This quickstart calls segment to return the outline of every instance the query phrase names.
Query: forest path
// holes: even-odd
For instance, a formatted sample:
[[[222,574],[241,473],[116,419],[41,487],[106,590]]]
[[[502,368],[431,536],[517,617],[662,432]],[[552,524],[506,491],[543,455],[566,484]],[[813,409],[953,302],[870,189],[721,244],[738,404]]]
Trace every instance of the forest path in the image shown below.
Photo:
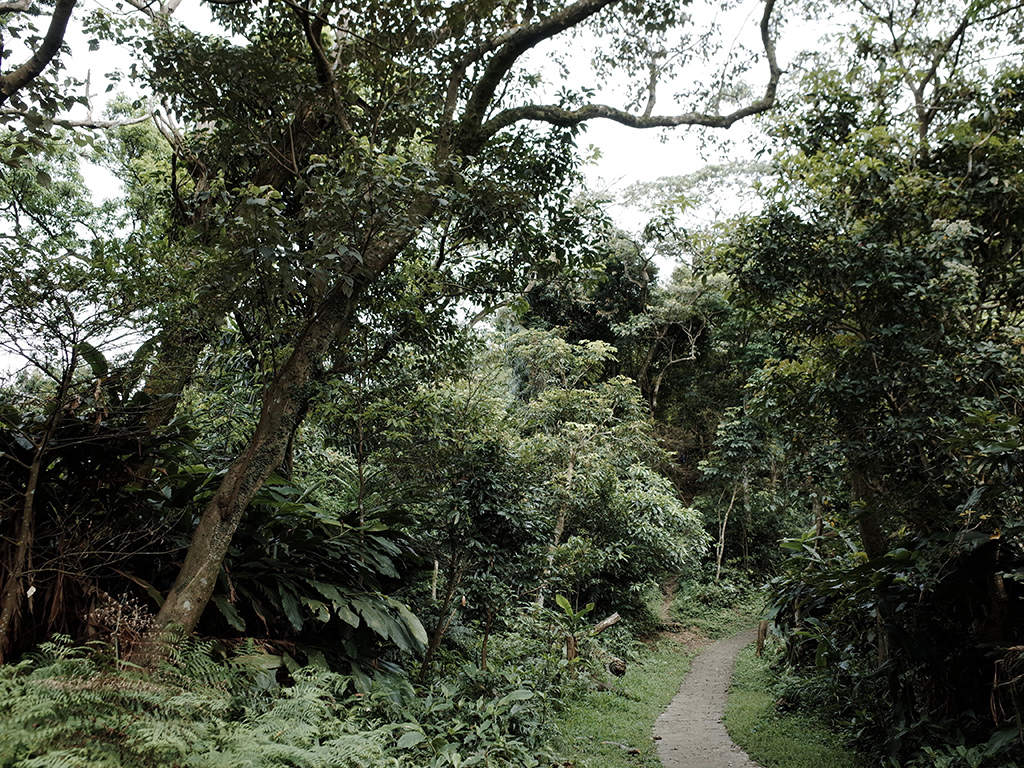
[[[756,639],[756,628],[711,645],[696,657],[677,694],[665,711],[658,719],[654,728],[658,755],[665,768],[759,768],[739,747],[731,741],[721,720],[732,675],[736,653]]]

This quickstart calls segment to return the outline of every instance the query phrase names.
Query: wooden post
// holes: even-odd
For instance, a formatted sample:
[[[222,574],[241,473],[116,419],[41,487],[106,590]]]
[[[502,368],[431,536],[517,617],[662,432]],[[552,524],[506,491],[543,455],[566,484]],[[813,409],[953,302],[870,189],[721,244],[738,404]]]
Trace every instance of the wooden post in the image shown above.
[[[756,654],[758,658],[762,657],[766,638],[768,629],[768,621],[759,621],[757,633]]]

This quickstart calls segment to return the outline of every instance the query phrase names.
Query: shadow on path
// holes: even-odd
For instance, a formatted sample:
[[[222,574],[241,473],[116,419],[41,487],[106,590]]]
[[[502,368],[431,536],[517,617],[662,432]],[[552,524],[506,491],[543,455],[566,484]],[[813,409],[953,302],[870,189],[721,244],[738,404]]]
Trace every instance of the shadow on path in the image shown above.
[[[665,768],[759,768],[730,738],[722,722],[722,717],[737,652],[756,640],[756,630],[752,629],[708,647],[694,659],[678,693],[656,722],[654,729],[658,755]]]

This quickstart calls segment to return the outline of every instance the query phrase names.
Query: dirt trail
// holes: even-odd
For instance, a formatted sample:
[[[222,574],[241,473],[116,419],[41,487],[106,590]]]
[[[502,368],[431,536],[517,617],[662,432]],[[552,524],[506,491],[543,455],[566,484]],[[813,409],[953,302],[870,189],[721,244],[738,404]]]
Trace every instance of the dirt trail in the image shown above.
[[[694,659],[677,695],[656,722],[654,731],[657,742],[657,753],[665,768],[759,768],[730,739],[722,722],[722,715],[737,653],[756,639],[756,630],[749,630],[729,639],[718,642],[707,648]]]

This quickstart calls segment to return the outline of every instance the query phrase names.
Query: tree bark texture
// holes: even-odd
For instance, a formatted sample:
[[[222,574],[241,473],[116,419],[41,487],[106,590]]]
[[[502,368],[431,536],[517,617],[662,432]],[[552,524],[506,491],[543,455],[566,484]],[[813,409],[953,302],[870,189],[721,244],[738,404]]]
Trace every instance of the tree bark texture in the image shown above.
[[[30,58],[9,74],[0,76],[0,105],[2,105],[19,90],[27,85],[42,73],[58,52],[63,42],[67,27],[77,0],[57,0],[53,10],[47,32]],[[3,53],[1,40],[0,42],[0,53]]]
[[[854,469],[851,473],[851,501],[860,508],[856,512],[856,518],[861,538],[862,545],[869,560],[873,560],[883,556],[888,550],[887,542],[878,517],[877,505],[874,501],[868,478],[859,469]]]
[[[217,490],[205,508],[191,542],[184,562],[172,588],[157,616],[157,624],[165,628],[174,625],[190,631],[194,628],[210,598],[230,543],[248,505],[270,475],[283,462],[290,437],[305,411],[308,400],[310,379],[331,345],[344,335],[354,314],[359,295],[355,289],[348,295],[336,287],[325,299],[318,314],[307,324],[290,357],[264,393],[259,422],[244,451],[231,465]]]
[[[202,352],[209,341],[213,330],[213,323],[211,317],[204,317],[195,325],[170,327],[160,332],[160,342],[155,361],[147,377],[145,391],[155,399],[144,419],[150,431],[167,425],[174,416],[182,394],[192,379]]]

